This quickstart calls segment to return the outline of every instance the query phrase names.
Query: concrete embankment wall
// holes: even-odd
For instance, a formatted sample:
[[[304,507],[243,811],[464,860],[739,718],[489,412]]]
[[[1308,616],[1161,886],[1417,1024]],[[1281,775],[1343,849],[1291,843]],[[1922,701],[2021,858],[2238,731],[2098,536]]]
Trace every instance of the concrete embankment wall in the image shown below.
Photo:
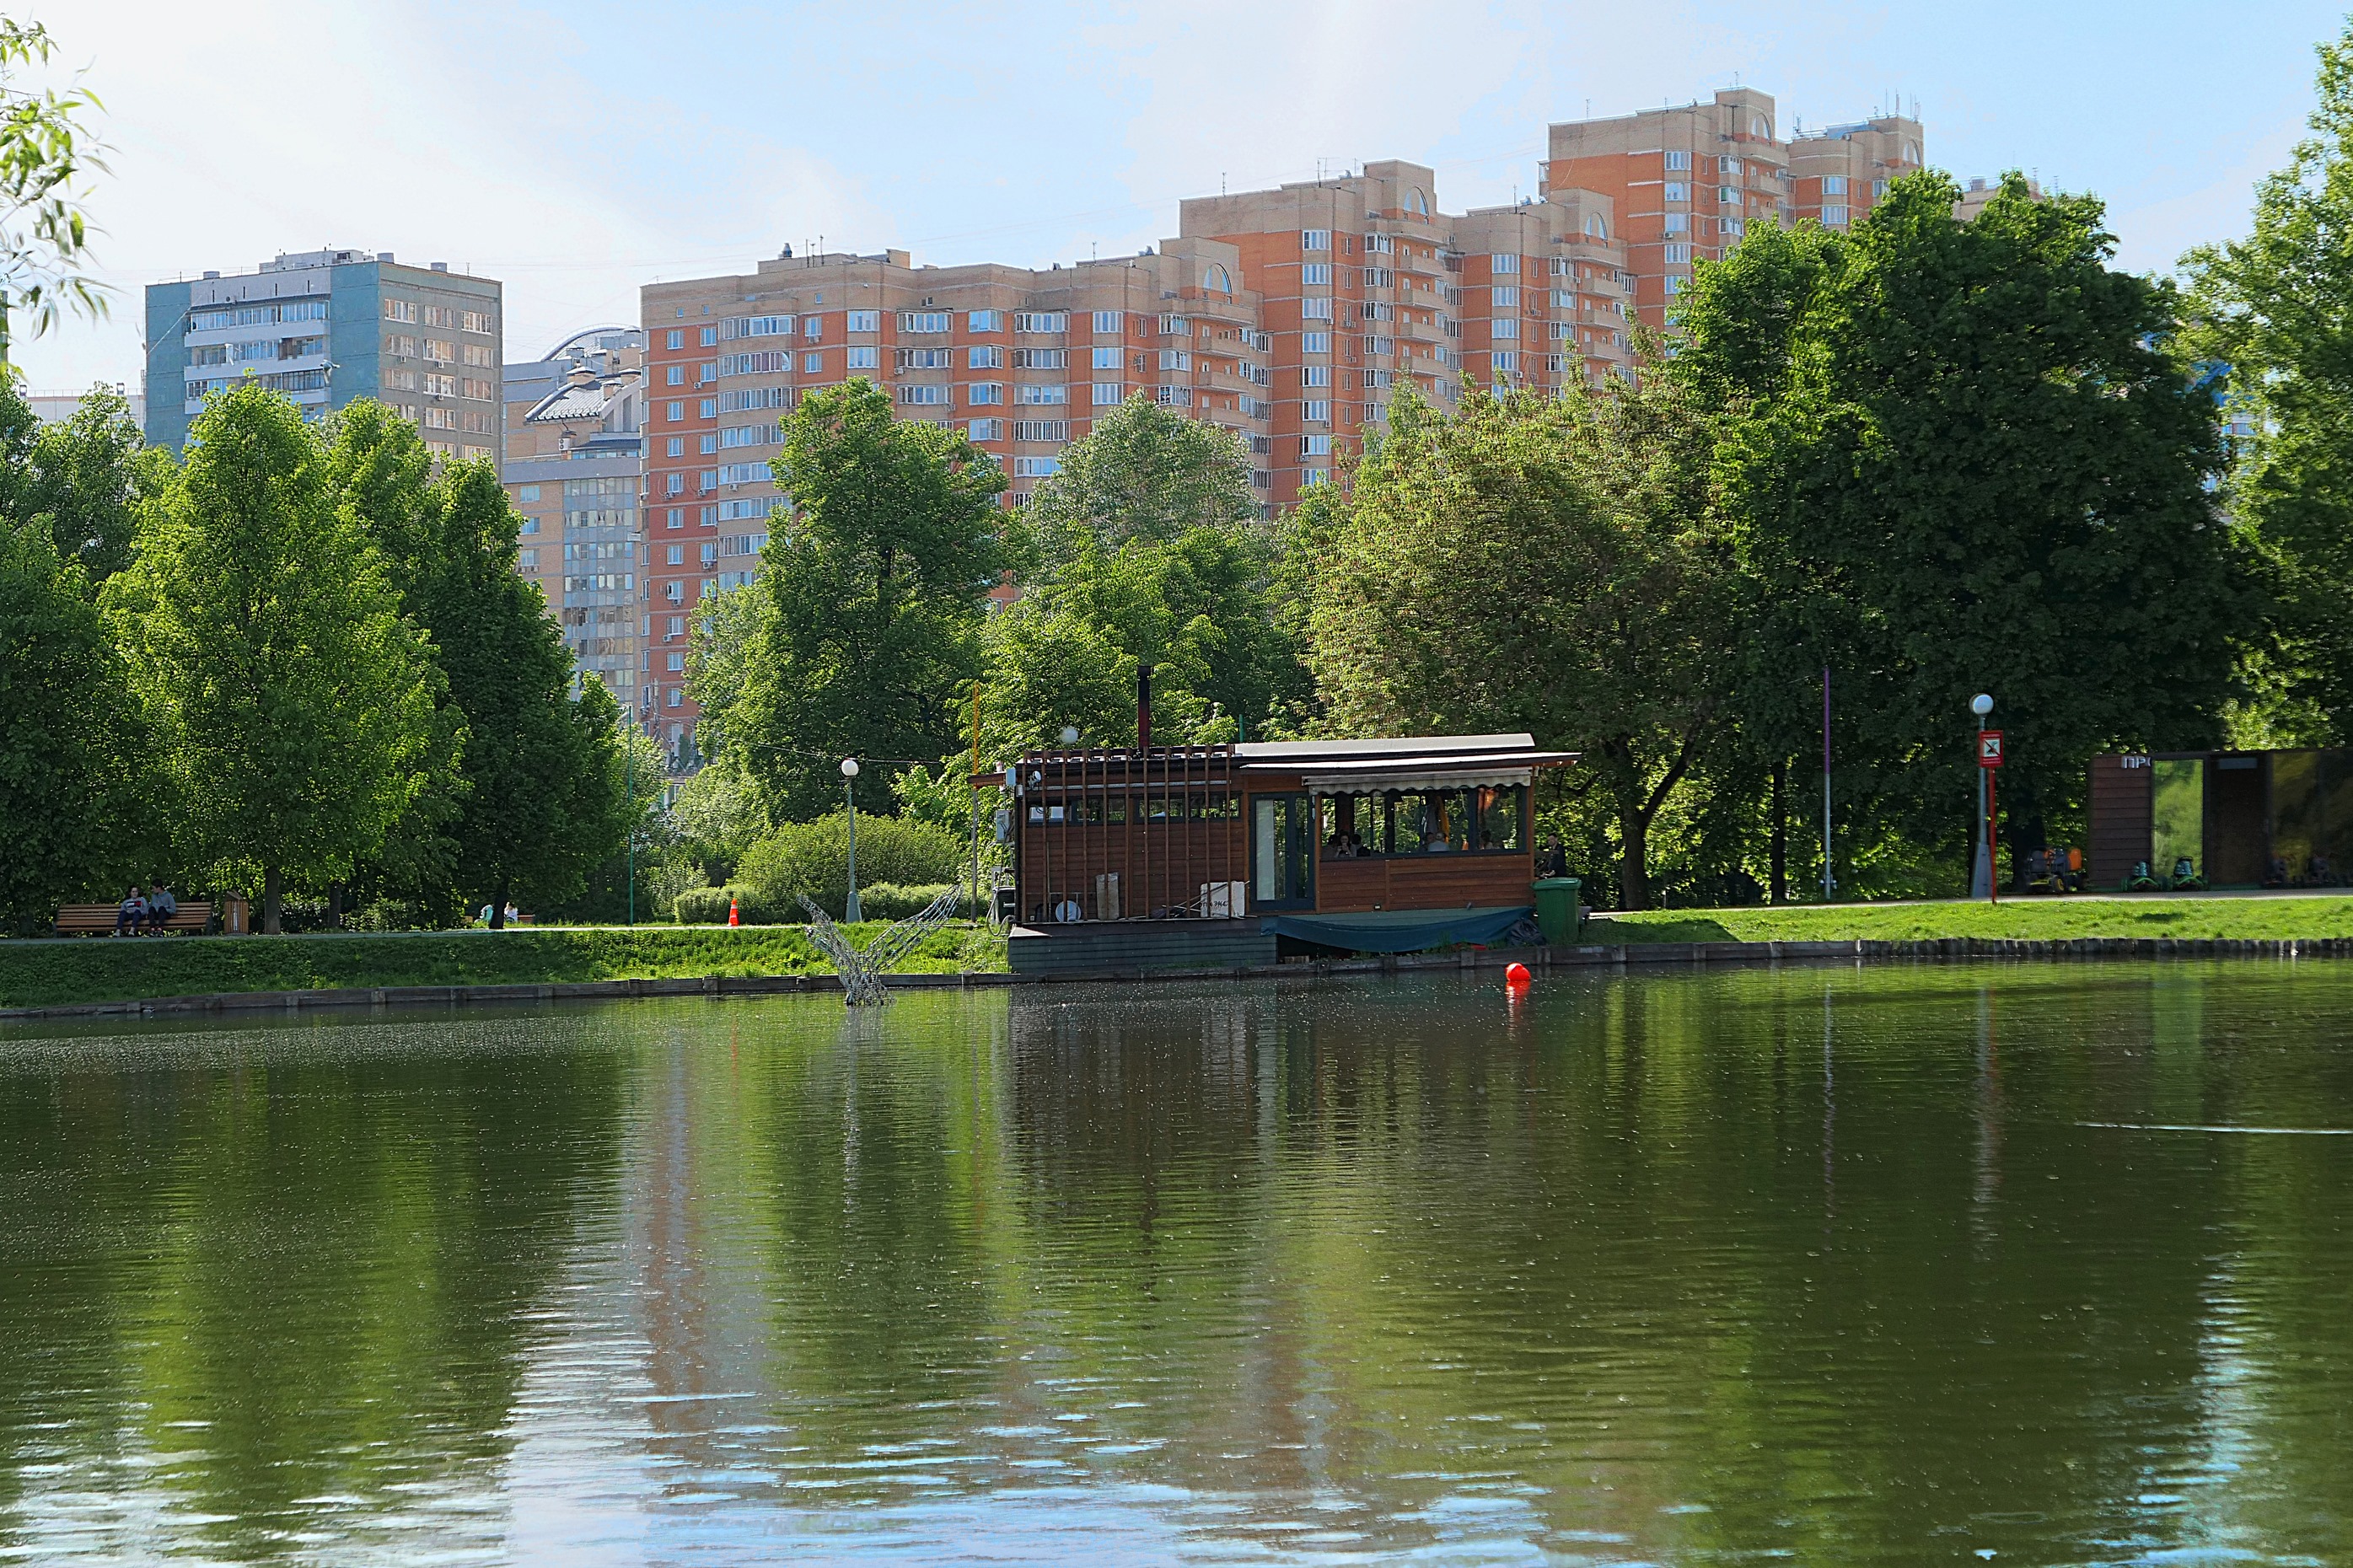
[[[1095,973],[1046,977],[997,973],[892,975],[893,990],[1154,982],[1264,980],[1444,971],[1498,970],[1516,961],[1539,973],[1788,963],[1985,960],[2042,961],[2224,959],[2305,960],[2353,957],[2353,938],[2284,940],[2086,938],[2057,940],[1953,938],[1930,940],[1668,943],[1468,950],[1458,952],[1204,969],[1113,969]],[[783,975],[628,979],[582,983],[416,986],[234,993],[0,1009],[0,1021],[121,1017],[160,1017],[352,1008],[395,1008],[683,996],[739,996],[840,992],[833,976]]]

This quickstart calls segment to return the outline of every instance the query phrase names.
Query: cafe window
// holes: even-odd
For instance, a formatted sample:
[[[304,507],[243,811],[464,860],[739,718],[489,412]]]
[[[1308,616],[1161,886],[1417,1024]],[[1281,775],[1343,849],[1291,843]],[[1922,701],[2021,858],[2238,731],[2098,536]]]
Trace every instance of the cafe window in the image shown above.
[[[1319,858],[1328,859],[1470,852],[1520,852],[1525,849],[1525,785],[1320,795],[1317,817]]]

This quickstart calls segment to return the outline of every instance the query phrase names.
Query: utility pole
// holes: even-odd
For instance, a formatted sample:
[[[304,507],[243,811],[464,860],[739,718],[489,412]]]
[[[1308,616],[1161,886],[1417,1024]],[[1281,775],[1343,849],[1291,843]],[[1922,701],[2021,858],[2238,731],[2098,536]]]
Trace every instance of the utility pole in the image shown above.
[[[1834,899],[1836,886],[1832,865],[1832,825],[1831,784],[1831,705],[1830,668],[1825,666],[1822,674],[1822,743],[1823,815],[1822,848],[1823,856],[1822,882],[1825,903]]]
[[[845,781],[845,795],[848,806],[848,891],[845,908],[845,922],[858,922],[861,918],[858,890],[856,865],[856,822],[854,795],[854,782],[860,769],[855,758],[845,758],[839,766]]]
[[[1978,741],[1977,795],[1973,844],[1971,899],[1990,899],[1994,896],[1992,853],[1989,831],[1990,773],[1982,763],[1987,721],[1995,704],[1991,695],[1981,692],[1971,699],[1970,710],[1977,720]]]

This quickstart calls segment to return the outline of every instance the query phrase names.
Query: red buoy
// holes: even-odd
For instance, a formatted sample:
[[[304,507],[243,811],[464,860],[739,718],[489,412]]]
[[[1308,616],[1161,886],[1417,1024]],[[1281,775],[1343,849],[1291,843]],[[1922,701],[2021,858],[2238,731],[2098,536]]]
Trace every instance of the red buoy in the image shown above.
[[[740,927],[740,913],[737,898],[731,897],[728,924],[732,927]]]
[[[1504,977],[1508,988],[1520,988],[1529,985],[1532,979],[1531,971],[1523,963],[1514,961],[1507,967]]]

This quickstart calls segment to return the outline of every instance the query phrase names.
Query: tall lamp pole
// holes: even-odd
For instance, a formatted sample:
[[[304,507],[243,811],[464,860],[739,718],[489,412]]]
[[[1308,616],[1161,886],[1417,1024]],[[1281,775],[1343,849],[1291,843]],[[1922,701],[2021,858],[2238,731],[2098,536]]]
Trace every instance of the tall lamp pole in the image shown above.
[[[1971,892],[1972,899],[1990,899],[1993,895],[1993,869],[1989,826],[1989,771],[1980,764],[1976,770],[1978,777]],[[1995,700],[1989,693],[1980,693],[1972,698],[1969,706],[1977,720],[1978,733],[1982,737]],[[1978,751],[1982,756],[1983,742],[1980,739]]]
[[[856,869],[856,818],[854,796],[854,782],[860,769],[855,758],[845,758],[839,765],[845,783],[845,795],[848,809],[848,890],[845,907],[845,922],[856,922],[861,920]]]

